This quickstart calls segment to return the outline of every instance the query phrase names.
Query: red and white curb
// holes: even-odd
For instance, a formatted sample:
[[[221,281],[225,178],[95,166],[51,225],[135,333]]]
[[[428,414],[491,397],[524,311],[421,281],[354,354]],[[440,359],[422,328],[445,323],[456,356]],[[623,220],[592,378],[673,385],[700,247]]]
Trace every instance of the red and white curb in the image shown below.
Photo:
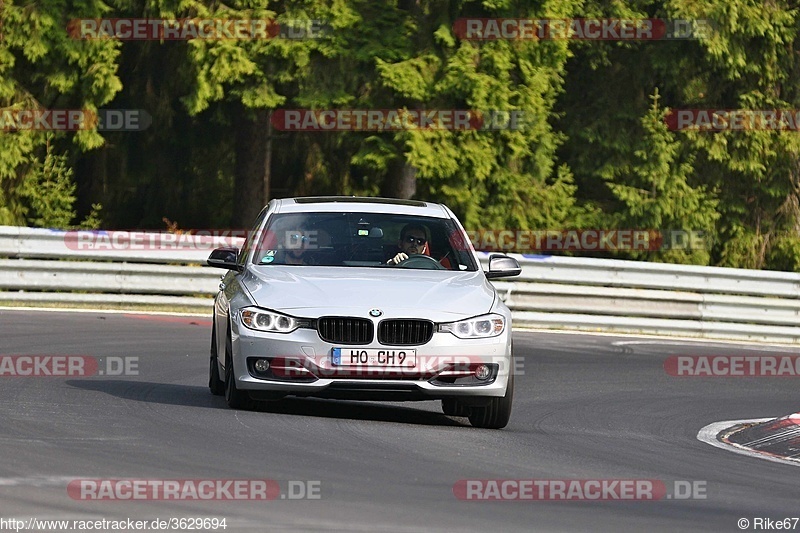
[[[800,452],[787,457],[760,448],[768,448],[772,445],[776,445],[800,439],[800,413],[795,413],[784,417],[722,421],[710,424],[704,427],[698,432],[697,439],[712,446],[739,454],[766,460],[773,462],[795,466],[800,466]],[[755,439],[742,443],[732,442],[729,437],[750,428],[755,428]]]

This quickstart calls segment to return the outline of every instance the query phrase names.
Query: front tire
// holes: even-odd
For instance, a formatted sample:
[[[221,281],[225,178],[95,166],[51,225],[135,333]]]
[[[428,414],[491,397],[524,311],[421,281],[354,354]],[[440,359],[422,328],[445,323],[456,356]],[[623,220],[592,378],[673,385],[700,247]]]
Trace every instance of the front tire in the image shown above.
[[[231,408],[236,409],[248,409],[252,408],[252,402],[246,392],[239,390],[236,386],[232,353],[232,341],[229,333],[226,340],[225,369],[225,396],[227,405]]]
[[[514,380],[514,374],[512,369],[509,375],[506,393],[503,397],[497,398],[493,398],[487,406],[481,407],[471,407],[469,417],[470,422],[474,427],[490,429],[499,429],[503,428],[507,425],[510,418],[513,398]]]
[[[441,399],[443,413],[448,416],[463,417],[468,417],[471,409],[454,398]]]
[[[215,326],[212,325],[212,336],[210,354],[209,379],[209,388],[212,395],[221,396],[225,393],[225,384],[220,377],[219,373],[219,369],[217,349]]]

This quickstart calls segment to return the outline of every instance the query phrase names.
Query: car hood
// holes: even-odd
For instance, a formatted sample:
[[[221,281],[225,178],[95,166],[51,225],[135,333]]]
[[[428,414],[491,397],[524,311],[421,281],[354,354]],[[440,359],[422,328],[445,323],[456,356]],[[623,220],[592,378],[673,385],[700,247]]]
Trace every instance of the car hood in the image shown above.
[[[243,283],[259,306],[301,317],[313,317],[333,314],[343,316],[368,316],[369,311],[376,308],[382,310],[382,318],[403,317],[417,317],[443,322],[476,316],[490,311],[494,302],[495,291],[482,272],[458,272],[387,268],[284,266],[252,266],[243,277]]]

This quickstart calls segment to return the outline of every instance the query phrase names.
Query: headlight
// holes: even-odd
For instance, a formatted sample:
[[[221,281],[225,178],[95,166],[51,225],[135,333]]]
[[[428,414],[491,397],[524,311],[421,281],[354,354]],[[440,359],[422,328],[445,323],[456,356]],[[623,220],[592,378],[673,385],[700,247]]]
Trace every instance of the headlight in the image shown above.
[[[437,327],[439,332],[448,332],[460,338],[486,338],[500,335],[505,330],[505,318],[497,314],[490,314],[461,321],[441,324]]]
[[[301,326],[301,321],[292,317],[278,313],[261,309],[253,308],[249,308],[241,310],[241,319],[243,324],[247,327],[254,330],[269,332],[284,333],[289,333]]]

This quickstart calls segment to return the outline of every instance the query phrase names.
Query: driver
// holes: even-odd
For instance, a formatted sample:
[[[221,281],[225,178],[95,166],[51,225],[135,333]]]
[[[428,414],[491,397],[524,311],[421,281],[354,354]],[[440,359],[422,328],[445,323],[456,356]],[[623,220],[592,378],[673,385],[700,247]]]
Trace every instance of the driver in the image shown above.
[[[428,241],[426,228],[422,225],[413,223],[405,225],[401,231],[400,238],[397,244],[399,252],[387,261],[387,264],[392,264],[396,265],[405,260],[411,255],[416,254],[428,254]]]
[[[283,264],[292,265],[308,265],[313,263],[310,260],[309,254],[306,253],[308,249],[316,248],[317,232],[314,230],[309,231],[305,226],[301,226],[299,229],[286,231],[285,234]]]

